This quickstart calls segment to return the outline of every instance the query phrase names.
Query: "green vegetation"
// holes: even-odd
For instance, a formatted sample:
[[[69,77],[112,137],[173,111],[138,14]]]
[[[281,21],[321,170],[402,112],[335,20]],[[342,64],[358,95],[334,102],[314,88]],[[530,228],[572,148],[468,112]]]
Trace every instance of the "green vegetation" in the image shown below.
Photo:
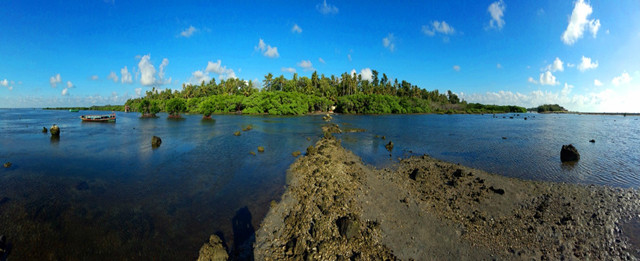
[[[330,111],[335,105],[335,111],[342,113],[375,114],[402,113],[490,113],[527,112],[523,107],[469,104],[450,91],[445,94],[436,90],[428,91],[406,81],[390,80],[384,73],[380,78],[378,71],[372,70],[372,80],[364,80],[361,75],[343,73],[340,77],[319,75],[315,71],[311,77],[299,77],[295,72],[291,79],[287,79],[283,76],[275,77],[270,73],[266,75],[262,83],[263,88],[259,90],[253,82],[234,78],[223,80],[217,83],[215,79],[197,85],[183,84],[181,91],[167,89],[163,90],[153,89],[146,92],[145,97],[127,100],[126,104],[142,113],[151,113],[154,102],[158,109],[176,115],[183,112],[198,113],[208,116],[215,113],[231,113],[289,115],[300,115],[309,113]]]
[[[567,110],[561,106],[557,104],[544,104],[546,105],[541,105],[535,108],[530,108],[527,110],[532,111],[537,111],[538,113],[557,112],[567,112]]]

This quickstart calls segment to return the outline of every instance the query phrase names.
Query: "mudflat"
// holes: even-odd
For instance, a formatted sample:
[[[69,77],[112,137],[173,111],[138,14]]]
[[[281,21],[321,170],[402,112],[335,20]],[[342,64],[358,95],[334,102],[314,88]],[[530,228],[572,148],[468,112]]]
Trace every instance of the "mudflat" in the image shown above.
[[[297,160],[288,171],[288,186],[280,202],[273,205],[257,232],[254,253],[257,260],[465,260],[492,259],[565,259],[634,260],[640,257],[640,246],[635,232],[640,225],[640,198],[638,190],[521,180],[495,175],[478,170],[434,159],[426,155],[402,160],[392,168],[380,169],[365,165],[357,156],[343,148],[335,137],[326,134],[307,155]]]

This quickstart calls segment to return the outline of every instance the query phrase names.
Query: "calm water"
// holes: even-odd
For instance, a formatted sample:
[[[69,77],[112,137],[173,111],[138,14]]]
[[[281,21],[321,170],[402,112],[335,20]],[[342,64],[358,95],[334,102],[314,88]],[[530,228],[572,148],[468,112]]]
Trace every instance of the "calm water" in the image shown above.
[[[271,200],[278,199],[284,189],[285,171],[294,160],[290,152],[303,151],[321,136],[320,126],[324,123],[320,116],[282,117],[219,115],[214,122],[202,122],[199,115],[186,116],[184,120],[168,120],[162,113],[158,119],[139,119],[137,114],[118,113],[118,123],[82,123],[78,117],[86,112],[49,111],[25,109],[0,110],[0,164],[11,160],[13,167],[0,169],[0,234],[6,235],[12,245],[11,260],[101,260],[125,259],[194,260],[202,244],[214,233],[221,235],[231,249],[242,249],[238,245],[251,243],[251,234],[265,215]],[[637,117],[561,115],[535,115],[524,121],[522,115],[513,119],[494,118],[490,115],[432,115],[334,116],[335,121],[345,127],[364,128],[368,132],[340,134],[344,146],[363,158],[365,162],[381,167],[387,166],[399,157],[424,154],[511,177],[625,187],[640,187],[640,122]],[[559,159],[560,145],[573,143],[581,153],[581,160],[575,165],[562,165]],[[62,130],[60,140],[51,140],[50,135],[41,133],[42,126],[49,128],[55,122]],[[154,134],[164,141],[158,149],[152,149],[150,142]],[[250,124],[254,128],[238,137],[232,134]],[[395,145],[392,158],[384,146],[390,139]],[[265,153],[257,153],[257,146],[265,146]],[[386,136],[386,141],[375,136]]]

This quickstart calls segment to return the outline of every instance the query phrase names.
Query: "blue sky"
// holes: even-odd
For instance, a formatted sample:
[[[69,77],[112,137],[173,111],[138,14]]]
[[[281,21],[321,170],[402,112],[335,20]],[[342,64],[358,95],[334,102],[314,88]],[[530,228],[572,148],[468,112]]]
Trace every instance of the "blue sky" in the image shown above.
[[[640,112],[640,2],[633,0],[611,1],[323,1],[154,1],[107,1],[3,1],[0,15],[0,107],[82,106],[124,103],[128,98],[137,97],[153,87],[180,89],[183,83],[198,82],[203,79],[236,77],[260,82],[268,72],[290,78],[293,71],[308,76],[315,70],[326,75],[354,72],[369,78],[372,69],[430,90],[451,90],[470,102],[535,106],[545,103],[557,103],[576,111]]]

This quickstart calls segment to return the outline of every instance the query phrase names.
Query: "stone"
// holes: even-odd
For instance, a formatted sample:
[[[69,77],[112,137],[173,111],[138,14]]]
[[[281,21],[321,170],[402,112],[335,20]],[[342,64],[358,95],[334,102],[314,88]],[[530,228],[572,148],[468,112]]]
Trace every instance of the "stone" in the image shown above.
[[[46,127],[43,127],[42,132],[43,133],[47,133],[48,131]]]
[[[51,130],[49,130],[52,136],[59,136],[60,134],[60,130],[58,126],[54,124],[53,125],[50,129]]]
[[[347,238],[348,239],[350,239],[358,235],[360,231],[359,224],[359,223],[355,218],[349,217],[342,217],[338,219],[337,218],[336,222],[340,235]]]
[[[595,141],[596,140],[592,139],[588,142],[593,143],[595,143]]]
[[[241,132],[239,131],[237,131],[235,132],[234,133],[235,136],[240,136],[241,134]]]
[[[244,128],[243,127],[243,131],[249,131],[253,129],[252,125],[249,125]]]
[[[573,161],[577,161],[580,159],[580,155],[577,149],[571,144],[567,145],[563,145],[561,151],[561,161],[564,162]]]
[[[502,139],[506,139],[508,138],[503,136]]]
[[[257,149],[259,153],[260,151],[261,153],[264,152],[265,148],[264,150],[264,147],[260,146],[259,145]]]
[[[256,153],[252,151],[251,151],[248,153],[254,156],[256,155]]]
[[[152,139],[151,143],[153,148],[156,148],[160,146],[162,142],[161,138],[156,136],[153,136]]]
[[[390,153],[393,149],[394,145],[392,141],[389,141],[389,143],[385,145],[385,147]]]
[[[8,168],[12,166],[12,163],[11,162],[7,162],[3,164],[4,168]]]
[[[208,243],[205,243],[200,249],[199,254],[198,261],[225,261],[229,259],[229,256],[225,248],[221,239],[216,235],[211,235]]]
[[[297,157],[302,153],[299,151],[294,151],[292,154],[293,157]]]

